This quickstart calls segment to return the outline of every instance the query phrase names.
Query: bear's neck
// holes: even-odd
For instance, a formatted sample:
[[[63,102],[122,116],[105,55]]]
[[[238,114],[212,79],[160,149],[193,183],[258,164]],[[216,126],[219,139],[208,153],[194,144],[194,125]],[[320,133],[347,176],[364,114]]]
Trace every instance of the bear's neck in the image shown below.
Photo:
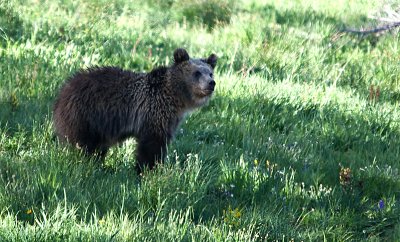
[[[159,67],[152,70],[148,75],[148,83],[153,90],[156,90],[152,93],[158,93],[162,99],[164,99],[165,104],[171,105],[175,108],[178,113],[184,113],[191,109],[192,109],[192,98],[190,92],[184,82],[180,80],[178,76],[173,73],[175,71],[171,68],[165,67]]]
[[[181,109],[182,112],[186,112],[196,108],[195,104],[193,100],[194,100],[192,92],[190,88],[186,83],[187,82],[183,80],[180,78],[184,78],[180,75],[176,75],[175,71],[171,69],[167,72],[167,77],[165,81],[166,85],[166,87],[171,94],[172,92],[172,96],[175,101]]]

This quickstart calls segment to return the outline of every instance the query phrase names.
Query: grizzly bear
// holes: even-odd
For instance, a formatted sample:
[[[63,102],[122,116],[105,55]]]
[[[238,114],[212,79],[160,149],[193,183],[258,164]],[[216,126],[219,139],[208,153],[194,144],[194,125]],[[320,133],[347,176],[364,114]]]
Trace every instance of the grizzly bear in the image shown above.
[[[217,62],[217,56],[213,53],[207,58],[194,59],[190,57],[185,49],[175,49],[173,56],[174,61],[172,66],[155,68],[148,73],[138,73],[114,67],[97,67],[77,72],[63,85],[55,102],[53,113],[54,125],[58,138],[82,149],[89,155],[94,155],[102,161],[110,147],[131,137],[135,137],[137,141],[136,154],[137,163],[136,167],[139,174],[145,167],[152,169],[157,162],[162,162],[166,154],[168,144],[174,136],[175,131],[187,112],[206,104],[213,93],[216,84],[212,74]]]

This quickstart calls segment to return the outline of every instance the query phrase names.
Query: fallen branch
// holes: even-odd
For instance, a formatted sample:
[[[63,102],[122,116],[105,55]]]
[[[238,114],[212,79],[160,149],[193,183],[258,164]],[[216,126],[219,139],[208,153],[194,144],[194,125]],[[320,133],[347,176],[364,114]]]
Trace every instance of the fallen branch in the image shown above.
[[[387,4],[386,5],[382,7],[382,9],[378,11],[374,14],[368,17],[371,19],[373,19],[377,22],[375,26],[367,29],[359,29],[345,28],[341,31],[339,32],[346,33],[350,33],[362,35],[374,34],[378,34],[384,32],[390,31],[400,27],[400,8],[395,8],[393,5]]]
[[[371,34],[380,33],[385,31],[389,31],[394,29],[398,27],[400,27],[400,22],[395,22],[395,23],[378,27],[364,30],[365,29],[356,30],[358,29],[353,29],[345,28],[342,32],[352,33],[364,35]]]

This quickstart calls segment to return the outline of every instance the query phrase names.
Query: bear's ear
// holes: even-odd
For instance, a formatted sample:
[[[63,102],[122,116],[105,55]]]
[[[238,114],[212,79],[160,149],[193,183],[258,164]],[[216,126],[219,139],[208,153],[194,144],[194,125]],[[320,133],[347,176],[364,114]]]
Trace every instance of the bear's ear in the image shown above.
[[[203,61],[206,62],[208,64],[214,69],[217,63],[218,58],[215,54],[211,54],[206,60]]]
[[[184,61],[188,61],[189,60],[189,56],[186,50],[182,48],[179,48],[174,51],[174,60],[175,64],[176,64],[180,63]]]

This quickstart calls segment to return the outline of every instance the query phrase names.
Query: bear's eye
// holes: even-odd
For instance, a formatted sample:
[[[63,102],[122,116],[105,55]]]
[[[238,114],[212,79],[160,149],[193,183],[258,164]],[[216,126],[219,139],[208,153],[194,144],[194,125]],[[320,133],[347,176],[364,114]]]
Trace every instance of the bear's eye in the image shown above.
[[[210,77],[213,78],[213,73],[210,73]]]
[[[194,73],[194,77],[198,78],[202,75],[200,71],[195,71]]]

